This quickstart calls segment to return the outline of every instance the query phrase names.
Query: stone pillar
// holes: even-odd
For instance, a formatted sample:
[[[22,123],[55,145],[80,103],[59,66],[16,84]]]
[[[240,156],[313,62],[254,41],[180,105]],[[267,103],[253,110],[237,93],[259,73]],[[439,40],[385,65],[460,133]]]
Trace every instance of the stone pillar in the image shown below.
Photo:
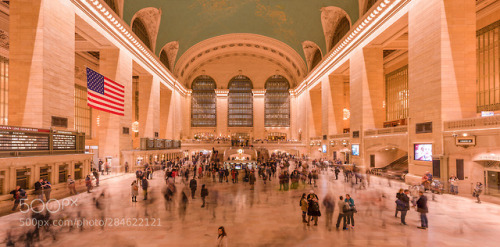
[[[256,139],[264,139],[265,123],[265,90],[253,90],[253,134],[253,138]]]
[[[75,17],[74,6],[70,1],[58,0],[17,0],[10,3],[9,37],[10,41],[9,60],[10,69],[9,74],[10,80],[9,87],[9,125],[26,126],[41,128],[51,128],[51,116],[67,118],[67,129],[74,130],[74,107],[75,27]]]
[[[160,133],[160,138],[166,139],[168,135],[167,136],[168,130],[168,125],[170,110],[172,95],[172,91],[165,86],[162,85],[160,88]]]
[[[309,116],[307,126],[309,130],[309,138],[314,137],[322,136],[322,94],[321,90],[318,85],[318,88],[311,89],[308,91],[309,101],[308,107],[307,111]]]
[[[441,171],[447,170],[447,159],[444,155],[444,150],[442,133],[444,121],[475,117],[476,113],[476,85],[475,81],[476,73],[476,35],[476,16],[475,0],[414,0],[409,13],[409,38],[408,42],[409,48],[408,56],[409,64],[409,139],[409,150],[414,150],[413,143],[433,143],[433,158],[441,160]],[[432,163],[427,161],[415,161],[413,151],[409,151],[409,173],[420,177],[427,171],[432,171]],[[416,123],[432,122],[432,133],[416,134]],[[449,176],[443,172],[442,177]],[[411,179],[412,175],[406,177]]]
[[[332,74],[326,78],[322,79],[322,125],[322,129],[323,135],[331,135],[338,134],[342,133],[343,129],[343,118],[344,96],[344,80],[343,75],[339,74]]]
[[[228,95],[229,91],[227,90],[216,90],[217,99],[217,112],[216,110],[217,118],[217,130],[216,135],[228,136]]]
[[[131,127],[132,117],[132,59],[118,49],[106,49],[100,51],[99,72],[105,76],[125,86],[125,112],[124,117],[94,109],[91,110],[100,118],[100,123],[97,130],[99,149],[99,156],[103,161],[106,156],[113,157],[111,166],[115,169],[120,166],[120,150],[128,150],[132,148],[132,135],[122,134],[122,127]]]
[[[369,164],[365,164],[363,138],[365,129],[373,129],[382,128],[385,117],[385,110],[383,107],[383,102],[385,98],[384,88],[383,59],[383,50],[380,48],[359,48],[353,55],[350,60],[350,81],[351,79],[350,97],[351,119],[350,118],[351,133],[355,131],[359,131],[359,138],[353,138],[351,143],[360,144],[360,156],[353,156],[353,162],[362,166],[366,166]]]
[[[154,132],[159,130],[159,123],[160,119],[158,114],[160,109],[159,110],[160,100],[160,85],[159,80],[151,75],[147,74],[140,74],[139,77],[139,133],[140,138],[148,137],[149,138],[154,138]]]

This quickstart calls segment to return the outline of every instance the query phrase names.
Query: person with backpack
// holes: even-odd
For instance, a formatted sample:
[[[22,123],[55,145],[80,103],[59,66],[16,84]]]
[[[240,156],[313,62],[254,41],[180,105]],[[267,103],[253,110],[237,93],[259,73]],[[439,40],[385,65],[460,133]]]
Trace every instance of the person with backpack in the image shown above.
[[[302,212],[302,222],[304,223],[308,223],[307,219],[306,221],[306,216],[308,209],[308,202],[306,198],[306,194],[304,193],[303,193],[300,200],[300,204],[299,204],[301,208]]]
[[[205,207],[205,204],[206,198],[208,195],[208,190],[206,189],[205,184],[203,184],[201,190],[201,196],[203,203],[201,207],[203,207],[201,208]]]
[[[345,203],[343,196],[340,196],[339,199],[338,204],[339,214],[337,219],[336,228],[338,229],[342,220],[343,220],[343,230],[347,230],[346,218],[346,214],[350,211],[349,205]]]
[[[398,211],[401,211],[398,208],[398,200],[400,200],[400,198],[404,193],[403,194],[404,190],[405,189],[400,189],[396,195],[396,208],[395,215],[396,219],[398,217],[397,214],[398,216]]]
[[[311,218],[311,216],[315,223],[314,225],[317,226],[318,218],[321,214],[319,207],[319,199],[317,195],[315,194],[313,190],[312,189],[307,197],[308,203],[308,221],[307,225],[309,226],[309,225]]]
[[[355,225],[354,220],[354,213],[358,212],[357,211],[355,206],[354,201],[350,196],[349,194],[346,194],[346,197],[344,201],[348,204],[350,209],[346,216],[348,226],[350,224],[351,224],[351,228],[354,228]]]
[[[407,212],[410,208],[410,200],[408,194],[409,194],[409,190],[407,188],[400,196],[396,202],[397,202],[397,207],[398,209],[401,213],[401,224],[403,225],[407,225],[405,220]]]

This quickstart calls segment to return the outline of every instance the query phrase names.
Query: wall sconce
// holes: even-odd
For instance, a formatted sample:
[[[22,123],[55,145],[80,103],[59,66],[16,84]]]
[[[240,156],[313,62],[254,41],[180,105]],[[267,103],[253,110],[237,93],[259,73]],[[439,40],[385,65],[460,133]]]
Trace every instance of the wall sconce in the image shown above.
[[[140,132],[139,131],[139,123],[140,122],[137,121],[133,122],[131,128],[132,126],[132,131],[136,133]]]
[[[343,120],[348,120],[350,117],[350,110],[349,110],[346,108],[344,108],[343,111]]]
[[[100,115],[98,115],[96,119],[96,122],[97,126],[100,126]]]

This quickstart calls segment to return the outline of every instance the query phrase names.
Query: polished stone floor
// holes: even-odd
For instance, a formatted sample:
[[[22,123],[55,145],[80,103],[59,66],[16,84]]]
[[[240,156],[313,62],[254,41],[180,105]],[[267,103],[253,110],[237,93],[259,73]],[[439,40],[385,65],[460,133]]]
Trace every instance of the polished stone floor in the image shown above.
[[[467,198],[448,195],[438,195],[433,199],[429,194],[429,228],[425,230],[417,229],[420,223],[418,213],[413,209],[408,213],[407,220],[408,226],[402,226],[394,216],[395,194],[403,184],[372,177],[369,188],[360,190],[339,180],[334,180],[331,173],[319,175],[318,187],[300,186],[298,190],[280,191],[277,180],[273,178],[271,183],[264,184],[259,179],[254,190],[250,190],[249,183],[215,183],[206,178],[198,181],[199,187],[204,182],[207,186],[210,194],[207,208],[202,208],[198,188],[196,197],[193,201],[190,196],[184,212],[181,206],[181,192],[187,190],[181,182],[177,181],[177,193],[173,203],[166,203],[162,193],[166,184],[159,173],[151,182],[149,199],[145,202],[140,194],[137,203],[132,203],[130,197],[130,184],[134,178],[132,174],[114,178],[105,181],[91,193],[83,193],[74,197],[77,201],[77,205],[67,206],[64,212],[53,214],[52,219],[63,219],[85,218],[89,221],[102,219],[107,224],[104,228],[93,226],[85,226],[83,230],[66,227],[51,227],[50,233],[42,232],[37,246],[215,246],[218,226],[224,226],[228,234],[230,246],[434,246],[498,246],[500,227],[500,205],[486,203],[478,204]],[[313,188],[322,200],[328,191],[336,197],[350,193],[356,204],[359,212],[355,215],[356,228],[346,231],[338,230],[325,226],[325,214],[319,218],[319,226],[307,226],[301,222],[299,203],[300,195],[309,191]],[[1,236],[4,240],[9,232],[17,246],[24,245],[23,239],[33,227],[23,226],[30,214],[16,213],[0,218]],[[93,198],[97,198],[103,192],[105,197],[98,200],[100,209],[96,209]],[[333,216],[335,221],[338,213],[337,207]]]

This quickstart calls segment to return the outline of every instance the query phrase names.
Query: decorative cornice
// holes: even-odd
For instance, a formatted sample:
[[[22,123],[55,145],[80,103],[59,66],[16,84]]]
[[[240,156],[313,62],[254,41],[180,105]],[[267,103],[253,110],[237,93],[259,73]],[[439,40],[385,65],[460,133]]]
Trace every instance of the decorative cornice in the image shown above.
[[[294,94],[298,95],[304,92],[307,88],[311,88],[320,83],[320,79],[324,76],[352,51],[362,42],[368,38],[370,34],[374,33],[388,18],[392,16],[409,3],[412,0],[382,0],[377,7],[372,7],[373,11],[364,15],[365,18],[360,18],[356,24],[352,26],[350,32],[344,36],[344,38],[325,56],[323,60],[297,87],[293,89]]]
[[[254,97],[264,97],[266,92],[266,90],[264,89],[253,89],[252,92]]]
[[[77,8],[86,14],[118,41],[120,43],[131,52],[131,54],[141,61],[153,71],[167,87],[169,87],[173,90],[178,90],[184,97],[188,91],[182,85],[161,63],[158,57],[145,46],[139,38],[134,34],[129,26],[113,11],[108,9],[109,7],[105,4],[101,4],[99,0],[71,0]]]

